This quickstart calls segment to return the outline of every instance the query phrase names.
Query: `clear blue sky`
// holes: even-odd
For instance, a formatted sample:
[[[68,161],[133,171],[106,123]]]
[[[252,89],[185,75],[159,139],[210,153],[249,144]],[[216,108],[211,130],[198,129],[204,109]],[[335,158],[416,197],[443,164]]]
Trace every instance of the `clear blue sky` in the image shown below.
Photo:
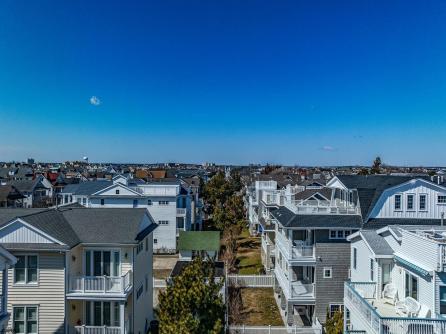
[[[267,163],[329,165],[338,164],[369,164],[378,153],[384,162],[407,165],[446,165],[446,1],[357,1],[262,1],[258,0],[212,1],[36,1],[2,0],[0,4],[0,160],[23,160],[30,156],[42,161],[74,160],[86,155],[93,161],[140,162],[168,161],[234,163]],[[101,103],[92,104],[90,100],[95,95]]]

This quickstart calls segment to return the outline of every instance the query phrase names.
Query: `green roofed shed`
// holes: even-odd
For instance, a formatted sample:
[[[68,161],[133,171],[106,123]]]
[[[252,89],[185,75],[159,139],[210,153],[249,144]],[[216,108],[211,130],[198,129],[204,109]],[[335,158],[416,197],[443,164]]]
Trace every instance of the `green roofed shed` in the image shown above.
[[[180,231],[179,237],[178,246],[179,251],[213,251],[218,252],[220,248],[220,232],[216,231]]]

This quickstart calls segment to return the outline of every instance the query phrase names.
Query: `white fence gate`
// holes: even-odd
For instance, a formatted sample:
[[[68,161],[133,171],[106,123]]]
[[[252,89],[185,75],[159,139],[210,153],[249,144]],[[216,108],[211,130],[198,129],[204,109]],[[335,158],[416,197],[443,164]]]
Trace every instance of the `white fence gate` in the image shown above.
[[[252,288],[259,287],[257,288],[264,287],[274,287],[275,279],[274,275],[227,275],[226,282],[228,286],[249,287],[254,287]]]

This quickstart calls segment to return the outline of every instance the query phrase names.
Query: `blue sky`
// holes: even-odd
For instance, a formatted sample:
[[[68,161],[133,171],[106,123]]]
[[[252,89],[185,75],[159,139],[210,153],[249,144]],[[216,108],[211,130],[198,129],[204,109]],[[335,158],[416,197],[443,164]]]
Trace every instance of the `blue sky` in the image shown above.
[[[376,155],[381,155],[384,162],[405,165],[446,165],[446,1],[436,1],[250,1],[43,1],[4,0],[0,2],[0,160],[23,160],[31,156],[40,161],[74,160],[86,155],[93,161],[140,162],[168,161],[234,163],[270,163],[314,165],[370,164]],[[90,100],[94,95],[101,103],[95,106]]]

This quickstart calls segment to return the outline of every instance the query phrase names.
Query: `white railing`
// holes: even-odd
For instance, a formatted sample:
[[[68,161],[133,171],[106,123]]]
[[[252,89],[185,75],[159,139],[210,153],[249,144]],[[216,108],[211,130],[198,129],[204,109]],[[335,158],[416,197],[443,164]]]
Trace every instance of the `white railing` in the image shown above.
[[[290,326],[287,327],[283,326],[246,326],[240,325],[242,326],[229,326],[227,331],[231,334],[322,334],[322,330],[318,328]]]
[[[125,274],[125,275],[117,277],[105,276],[74,276],[70,277],[69,293],[93,293],[108,294],[119,293],[124,294],[128,290],[132,283],[132,272],[130,271]]]
[[[186,215],[186,208],[177,208],[176,211],[176,215],[178,216],[182,216]]]
[[[291,285],[291,298],[310,298],[310,299],[314,298],[314,290],[315,284],[313,283],[308,284],[304,284],[301,282],[292,282]]]
[[[228,286],[249,287],[274,287],[274,275],[227,275],[226,280]]]
[[[315,201],[312,200],[308,201],[297,200],[295,201],[291,201],[291,203],[286,203],[287,207],[296,214],[325,214],[360,215],[360,208],[356,206],[344,205],[335,205],[329,202]]]
[[[72,331],[70,331],[74,334],[121,334],[121,328],[119,327],[105,326],[87,326],[83,325],[85,326],[74,326]]]
[[[294,240],[293,243],[280,232],[276,234],[276,244],[283,252],[285,257],[289,260],[306,260],[310,261],[315,259],[315,252],[314,245],[307,244],[301,240]]]
[[[381,317],[378,311],[365,299],[375,299],[376,295],[376,283],[371,283],[353,282],[355,283],[345,282],[344,295],[345,306],[353,313],[360,316],[363,320],[363,324],[366,324],[367,328],[360,328],[369,333],[383,334],[400,333],[406,333],[421,334],[430,333],[435,334],[446,333],[446,319],[417,318],[395,317]]]

